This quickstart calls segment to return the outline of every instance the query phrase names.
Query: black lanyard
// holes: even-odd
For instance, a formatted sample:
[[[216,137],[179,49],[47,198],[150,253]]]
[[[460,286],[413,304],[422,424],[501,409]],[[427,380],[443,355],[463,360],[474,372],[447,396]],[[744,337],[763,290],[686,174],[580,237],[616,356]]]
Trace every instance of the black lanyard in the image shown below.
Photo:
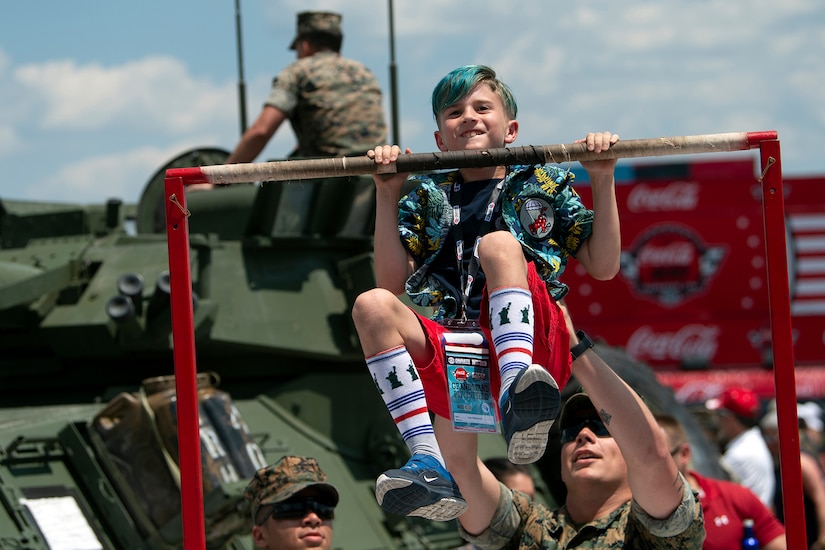
[[[461,180],[456,181],[452,186],[450,199],[453,210],[452,230],[456,244],[456,258],[460,284],[461,298],[460,317],[466,320],[466,308],[475,278],[479,269],[478,251],[477,247],[482,237],[489,229],[498,200],[507,176],[497,183],[492,190],[483,221],[480,225],[473,247],[473,253],[465,276],[463,260],[463,236],[459,229],[461,218]]]

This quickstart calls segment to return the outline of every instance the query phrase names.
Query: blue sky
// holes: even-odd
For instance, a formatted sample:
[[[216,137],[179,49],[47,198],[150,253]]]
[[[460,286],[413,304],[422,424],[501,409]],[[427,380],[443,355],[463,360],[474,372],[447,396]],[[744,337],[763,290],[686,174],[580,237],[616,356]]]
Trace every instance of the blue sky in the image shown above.
[[[514,145],[569,143],[591,130],[612,130],[626,139],[777,129],[781,142],[785,174],[825,174],[822,138],[825,133],[825,4],[820,0],[749,1],[709,0],[590,2],[394,0],[401,144],[421,153],[434,150],[429,96],[434,84],[450,69],[469,63],[490,64],[513,89],[519,102],[520,137]],[[6,2],[0,24],[0,198],[98,204],[113,196],[135,203],[153,174],[175,156],[195,147],[233,148],[239,136],[238,79],[234,0],[145,0],[127,3],[108,0]],[[294,33],[296,13],[306,9],[330,9],[344,13],[344,54],[362,61],[374,71],[384,87],[386,111],[390,110],[388,5],[386,0],[240,0],[248,122],[254,121],[274,75],[295,57],[287,48]],[[290,127],[282,127],[257,161],[284,158],[295,142]]]

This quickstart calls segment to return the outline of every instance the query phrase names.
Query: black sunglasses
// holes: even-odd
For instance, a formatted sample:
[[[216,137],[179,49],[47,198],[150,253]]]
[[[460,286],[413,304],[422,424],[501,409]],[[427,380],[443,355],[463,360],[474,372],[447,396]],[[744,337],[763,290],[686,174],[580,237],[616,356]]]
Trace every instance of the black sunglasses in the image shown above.
[[[563,444],[574,441],[583,428],[587,427],[598,437],[612,437],[604,424],[600,419],[594,418],[587,418],[579,422],[561,430],[561,444]]]
[[[313,512],[322,520],[330,520],[334,519],[334,507],[317,501],[312,499],[302,498],[302,499],[280,503],[273,505],[269,513],[265,515],[259,524],[263,524],[268,518],[279,519],[298,519],[303,518],[311,512]]]

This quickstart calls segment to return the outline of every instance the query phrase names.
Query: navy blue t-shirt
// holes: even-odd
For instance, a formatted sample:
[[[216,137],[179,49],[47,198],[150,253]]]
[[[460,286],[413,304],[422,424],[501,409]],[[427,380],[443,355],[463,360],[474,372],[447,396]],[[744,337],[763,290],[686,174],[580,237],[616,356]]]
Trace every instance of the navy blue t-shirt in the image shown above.
[[[460,198],[461,216],[458,232],[463,240],[463,268],[465,280],[473,252],[473,248],[482,223],[494,188],[501,180],[501,178],[468,183],[463,182],[459,193],[450,193],[451,204],[456,205],[456,198]],[[457,303],[461,303],[461,287],[456,258],[456,228],[452,227],[447,236],[443,246],[431,265],[431,276],[439,280],[452,295],[456,297]],[[482,291],[487,280],[480,267],[472,286],[466,313],[468,319],[478,319],[480,315],[480,306]],[[488,232],[503,228],[500,200],[495,209]]]

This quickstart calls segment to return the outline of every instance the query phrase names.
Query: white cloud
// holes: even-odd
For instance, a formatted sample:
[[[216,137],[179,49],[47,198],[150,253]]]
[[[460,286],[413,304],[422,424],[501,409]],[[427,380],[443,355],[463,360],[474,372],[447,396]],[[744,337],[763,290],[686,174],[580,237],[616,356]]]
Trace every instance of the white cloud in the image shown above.
[[[13,126],[8,125],[0,125],[0,157],[7,156],[14,152],[18,148],[20,141]]]
[[[217,84],[192,77],[182,62],[170,57],[150,57],[111,67],[105,67],[97,63],[79,64],[73,60],[62,60],[21,66],[15,70],[15,79],[42,103],[42,117],[39,123],[47,130],[61,129],[92,130],[116,126],[125,132],[136,129],[160,131],[179,134],[214,126],[215,118],[225,119],[227,111],[226,106],[233,104],[235,93],[231,83]]]
[[[825,7],[820,0],[787,0],[780,7],[772,1],[677,0],[664,4],[648,0],[619,3],[574,3],[524,2],[514,6],[497,0],[469,2],[418,1],[394,3],[402,145],[423,152],[434,150],[429,96],[437,80],[452,68],[469,63],[490,64],[517,94],[521,132],[517,145],[567,143],[589,130],[610,129],[627,139],[735,131],[778,130],[783,141],[783,164],[786,171],[823,170],[816,137],[825,131],[825,108],[820,95],[825,86],[825,32]],[[98,201],[111,195],[135,201],[147,180],[163,163],[190,147],[213,146],[232,148],[238,138],[236,71],[214,64],[207,79],[196,72],[203,59],[184,60],[165,55],[148,56],[140,46],[114,57],[87,51],[85,57],[69,46],[37,56],[8,42],[0,47],[0,150],[8,176],[0,182],[0,196],[24,193],[31,198]],[[389,112],[387,3],[373,0],[252,0],[244,3],[249,124],[254,121],[273,76],[295,56],[284,47],[295,31],[295,12],[326,8],[344,13],[344,53],[370,65],[385,86],[385,104]],[[258,160],[283,158],[295,142],[287,125],[279,131]],[[101,185],[100,172],[111,176]]]
[[[150,178],[167,163],[184,152],[197,147],[202,147],[203,143],[184,141],[163,148],[148,146],[127,151],[104,155],[90,156],[76,162],[65,164],[59,170],[38,182],[26,187],[25,198],[36,200],[56,200],[82,204],[100,202],[108,198],[120,198],[129,203],[137,202]]]

